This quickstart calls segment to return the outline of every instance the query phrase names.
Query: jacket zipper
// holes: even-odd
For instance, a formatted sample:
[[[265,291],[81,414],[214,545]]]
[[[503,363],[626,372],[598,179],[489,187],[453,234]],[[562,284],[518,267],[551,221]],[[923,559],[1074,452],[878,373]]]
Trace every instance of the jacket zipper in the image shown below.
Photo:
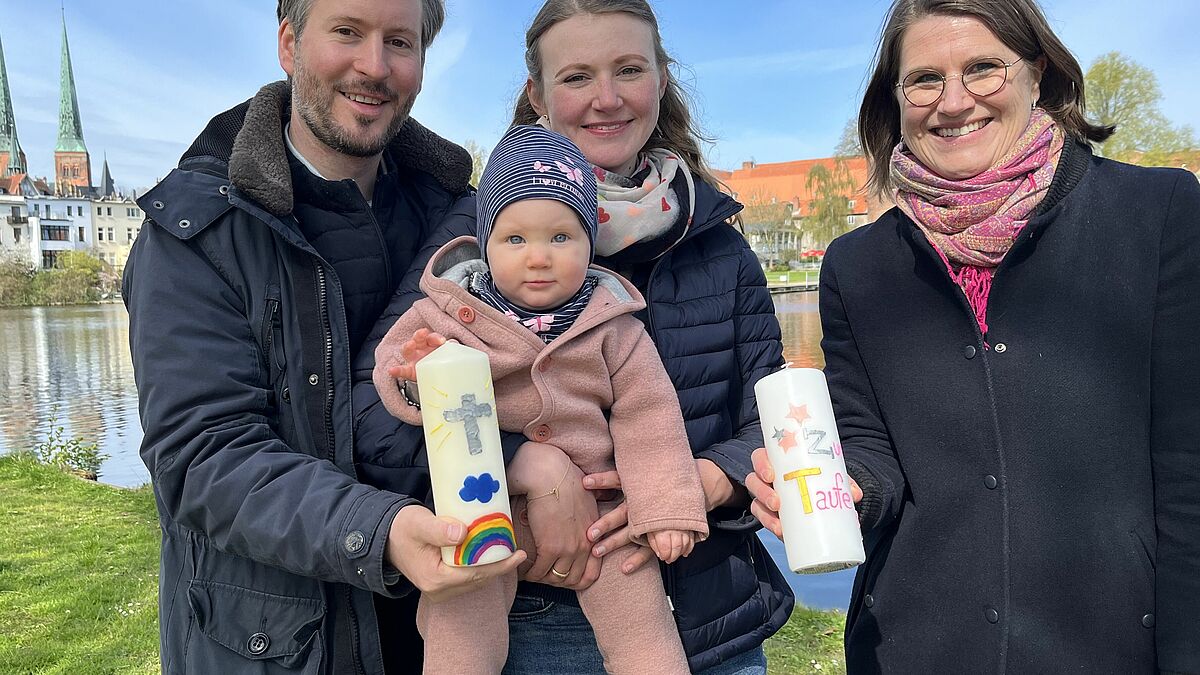
[[[264,345],[264,356],[263,361],[269,379],[271,365],[273,358],[273,330],[275,319],[279,311],[279,300],[270,297],[267,302],[268,306],[261,329],[262,335],[262,342]]]
[[[324,417],[327,445],[327,459],[336,464],[336,449],[333,431],[332,412],[334,396],[332,358],[333,339],[328,310],[328,291],[324,268],[320,262],[314,261],[317,273],[319,312],[321,317],[324,339],[325,400]],[[365,675],[357,648],[360,644],[359,629],[351,588],[346,585],[343,592],[349,618],[352,642],[351,657],[355,672],[360,675]]]
[[[330,322],[328,315],[328,299],[327,284],[323,267],[319,262],[314,262],[317,274],[319,310],[322,322],[324,341],[324,350],[323,354],[325,383],[325,393],[324,420],[327,444],[326,451],[328,459],[336,464],[332,417],[333,392],[332,371],[332,352],[333,342]]]

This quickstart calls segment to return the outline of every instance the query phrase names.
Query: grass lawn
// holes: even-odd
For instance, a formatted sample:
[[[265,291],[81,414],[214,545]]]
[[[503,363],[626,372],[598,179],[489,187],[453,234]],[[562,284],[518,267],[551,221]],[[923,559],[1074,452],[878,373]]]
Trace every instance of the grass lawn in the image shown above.
[[[773,271],[765,272],[768,284],[768,286],[794,284],[815,284],[819,282],[820,268],[813,269],[780,271]]]
[[[152,491],[147,487],[128,490],[81,480],[21,455],[0,458],[0,673],[11,675],[35,673],[159,673],[156,604],[159,534]],[[797,608],[786,627],[766,644],[771,674],[827,672],[844,673],[841,640],[844,614]]]
[[[158,673],[156,599],[159,534],[151,489],[123,490],[75,478],[56,469],[38,464],[31,457],[0,457],[0,627],[0,673]]]

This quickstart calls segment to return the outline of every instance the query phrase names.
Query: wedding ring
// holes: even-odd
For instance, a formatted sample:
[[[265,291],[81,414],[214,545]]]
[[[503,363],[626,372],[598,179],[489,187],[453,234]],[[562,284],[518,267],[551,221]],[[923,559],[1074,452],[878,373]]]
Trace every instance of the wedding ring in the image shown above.
[[[558,571],[552,567],[550,572],[559,578],[564,579],[568,577],[568,573],[563,573]]]

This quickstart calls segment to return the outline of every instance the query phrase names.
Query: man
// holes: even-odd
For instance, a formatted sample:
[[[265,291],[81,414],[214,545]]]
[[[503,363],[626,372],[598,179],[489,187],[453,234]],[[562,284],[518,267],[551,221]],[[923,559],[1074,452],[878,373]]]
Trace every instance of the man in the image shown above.
[[[463,525],[435,518],[416,498],[359,483],[354,466],[350,362],[403,273],[420,263],[421,245],[473,227],[456,214],[473,212],[468,186],[470,156],[407,117],[421,84],[425,52],[445,18],[442,0],[279,0],[278,58],[290,81],[267,85],[251,100],[214,118],[168,177],[139,201],[149,220],[132,250],[123,284],[144,436],[141,454],[151,472],[162,529],[160,592],[161,659],[164,673],[315,672],[380,673],[385,663],[372,599],[404,596],[415,588],[437,597],[517,567],[524,553],[481,571],[446,567],[438,548],[462,540]],[[404,644],[416,634],[387,631],[383,640]]]

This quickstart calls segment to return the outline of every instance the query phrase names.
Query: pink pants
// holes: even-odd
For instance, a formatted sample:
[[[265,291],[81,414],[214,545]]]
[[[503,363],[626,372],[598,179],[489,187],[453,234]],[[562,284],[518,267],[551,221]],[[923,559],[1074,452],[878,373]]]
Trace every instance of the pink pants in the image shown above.
[[[623,675],[640,675],[644,673],[685,674],[689,671],[677,628],[669,608],[657,565],[651,562],[628,576],[620,570],[620,563],[635,546],[630,544],[605,556],[600,575],[594,584],[578,594],[580,606],[595,632],[598,647],[608,672]],[[424,640],[424,674],[501,673],[508,656],[508,613],[515,598],[517,577],[513,574],[490,581],[477,590],[440,602],[420,598],[417,616],[417,626]],[[532,542],[531,532],[517,521],[517,542],[534,558],[523,542]],[[547,643],[544,649],[555,649],[556,645]]]

